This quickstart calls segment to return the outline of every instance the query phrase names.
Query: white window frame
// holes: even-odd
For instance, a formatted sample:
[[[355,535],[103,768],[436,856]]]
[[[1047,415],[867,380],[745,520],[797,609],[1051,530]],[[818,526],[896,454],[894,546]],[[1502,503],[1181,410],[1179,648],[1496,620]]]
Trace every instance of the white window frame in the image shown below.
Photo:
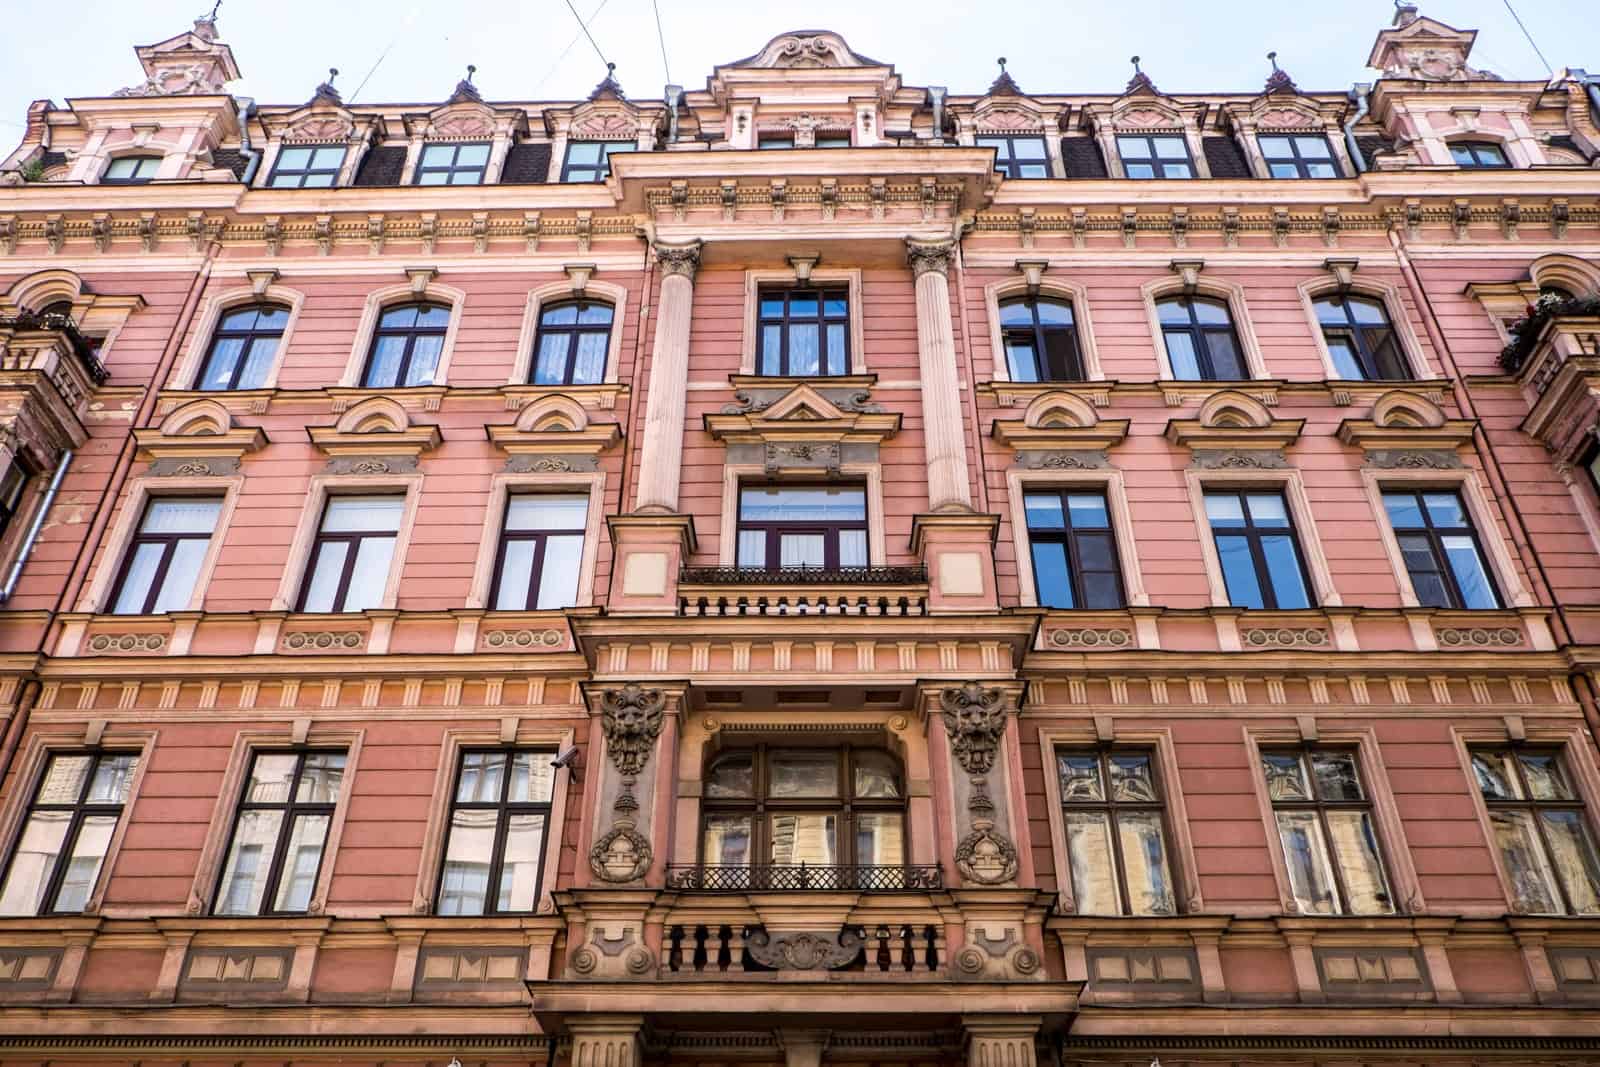
[[[1401,348],[1401,354],[1416,381],[1427,381],[1439,377],[1413,328],[1398,288],[1369,278],[1361,278],[1347,290],[1348,294],[1376,300],[1382,305]],[[1368,379],[1346,379],[1340,375],[1328,349],[1325,336],[1314,305],[1316,299],[1339,291],[1338,279],[1328,276],[1305,280],[1297,287],[1303,310],[1328,380],[1334,382],[1368,383]]]
[[[588,494],[583,550],[575,598],[577,607],[592,605],[605,508],[605,472],[589,473],[503,473],[495,475],[491,482],[487,510],[466,608],[492,610],[494,572],[509,499],[515,495],[584,492]]]
[[[1047,299],[1053,298],[1067,301],[1072,307],[1078,349],[1083,365],[1086,381],[1105,381],[1095,342],[1087,287],[1074,281],[1048,278],[1043,280],[1034,296]],[[1008,362],[1004,348],[1000,316],[1000,301],[1013,297],[1030,295],[1027,280],[1021,276],[989,283],[984,290],[991,358],[991,377],[993,381],[1011,381]],[[1070,388],[1073,382],[1051,382],[1038,384]]]
[[[254,389],[275,389],[288,347],[305,301],[305,293],[298,289],[276,284],[270,284],[258,293],[253,287],[232,288],[214,294],[207,298],[196,324],[191,329],[184,353],[168,379],[167,389],[198,392],[198,379],[219,323],[226,313],[236,308],[263,303],[272,303],[288,306],[289,314],[277,347],[263,383]]]
[[[1038,607],[1039,602],[1031,555],[1031,543],[1026,518],[1024,494],[1030,488],[1080,488],[1101,490],[1105,494],[1123,582],[1126,607],[1147,607],[1150,602],[1143,580],[1123,474],[1119,469],[1109,468],[1104,470],[1058,471],[1008,470],[1006,474],[1010,523],[1016,562],[1020,604],[1025,607]]]
[[[1265,359],[1254,330],[1243,285],[1202,274],[1191,294],[1186,294],[1183,280],[1179,277],[1153,279],[1142,286],[1141,290],[1153,347],[1155,351],[1161,380],[1189,386],[1221,385],[1204,379],[1196,381],[1176,378],[1171,365],[1157,308],[1157,301],[1170,296],[1193,295],[1222,300],[1226,303],[1235,335],[1251,380],[1270,380]]]
[[[423,474],[383,475],[364,476],[323,474],[312,477],[307,487],[306,499],[288,555],[279,588],[273,599],[271,611],[295,612],[315,540],[321,524],[328,499],[332,496],[355,495],[404,495],[404,504],[382,599],[375,610],[392,610],[396,607],[400,583],[420,501]],[[338,613],[357,618],[365,613],[359,611]]]
[[[865,311],[862,300],[862,275],[859,269],[819,269],[812,270],[806,283],[799,283],[793,270],[746,270],[745,275],[745,301],[739,374],[758,375],[757,348],[760,292],[762,288],[818,288],[845,283],[849,302],[849,324],[850,362],[847,373],[851,375],[869,374],[865,353],[864,326]]]
[[[382,313],[392,306],[424,301],[446,304],[450,307],[450,316],[431,388],[445,386],[466,300],[466,293],[460,289],[430,281],[420,289],[408,282],[379,288],[368,294],[358,324],[349,359],[338,385],[347,388],[364,388],[362,381],[373,338]]]
[[[515,386],[529,386],[533,366],[534,348],[541,312],[547,305],[586,298],[609,303],[614,311],[608,344],[605,373],[601,381],[606,384],[618,384],[623,330],[627,305],[628,290],[623,286],[604,281],[591,279],[587,281],[581,294],[574,289],[570,281],[551,282],[530,291],[521,324],[513,368],[507,384]],[[556,391],[575,387],[571,386],[552,385],[540,387]]]
[[[1200,540],[1212,607],[1232,607],[1205,504],[1205,492],[1210,487],[1275,490],[1281,492],[1292,517],[1297,544],[1312,584],[1312,609],[1342,606],[1342,600],[1336,588],[1300,472],[1294,468],[1254,470],[1210,470],[1190,467],[1184,473],[1193,517]]]

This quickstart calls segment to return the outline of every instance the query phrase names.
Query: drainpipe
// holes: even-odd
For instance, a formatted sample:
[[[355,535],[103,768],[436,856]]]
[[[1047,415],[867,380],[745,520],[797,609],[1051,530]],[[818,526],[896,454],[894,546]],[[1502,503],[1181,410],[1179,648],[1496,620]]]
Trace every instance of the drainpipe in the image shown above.
[[[669,146],[677,142],[679,133],[679,109],[683,98],[684,88],[676,84],[666,84],[664,92],[664,100],[668,113],[669,127],[667,141]]]
[[[249,158],[244,172],[239,181],[248,187],[251,185],[264,155],[264,149],[252,148],[248,126],[249,120],[255,109],[255,99],[248,97],[234,97],[234,103],[238,114],[241,133],[241,149]]]
[[[932,139],[935,144],[942,144],[944,140],[945,102],[948,91],[947,87],[941,86],[930,86],[927,91],[931,104],[933,116],[933,134]]]
[[[1368,99],[1371,88],[1370,83],[1354,83],[1346,97],[1356,106],[1357,110],[1344,125],[1343,130],[1347,150],[1356,173],[1363,173],[1368,169],[1361,149],[1353,131],[1355,126],[1368,115],[1369,108]]]
[[[0,604],[7,602],[14,591],[24,566],[31,554],[46,517],[54,502],[68,468],[74,457],[74,452],[70,449],[64,451],[24,538],[16,560],[12,566],[0,591]]]

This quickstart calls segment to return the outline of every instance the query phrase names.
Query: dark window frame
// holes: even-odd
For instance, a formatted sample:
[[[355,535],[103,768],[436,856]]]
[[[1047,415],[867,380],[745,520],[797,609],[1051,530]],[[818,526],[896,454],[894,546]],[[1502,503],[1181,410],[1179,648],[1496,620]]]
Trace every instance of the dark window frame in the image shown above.
[[[101,868],[97,873],[96,884],[107,875],[106,865],[115,844],[115,832],[122,827],[122,819],[134,798],[130,780],[128,801],[117,804],[90,804],[86,801],[102,760],[108,757],[134,756],[136,762],[132,774],[136,777],[145,754],[142,749],[81,746],[47,750],[41,762],[27,803],[17,821],[4,866],[0,871],[0,888],[7,885],[30,817],[37,811],[55,811],[70,810],[72,814],[35,915],[39,917],[82,914],[82,911],[56,911],[60,893],[67,876],[84,820],[91,816],[114,815],[113,836],[100,860]],[[45,783],[53,761],[57,758],[68,758],[87,755],[93,759],[77,797],[71,804],[40,803],[38,795]],[[87,897],[92,899],[95,886],[91,886]]]
[[[1567,882],[1553,858],[1557,853],[1552,847],[1548,832],[1539,814],[1543,811],[1575,811],[1592,847],[1596,847],[1595,827],[1590,817],[1583,793],[1570,769],[1569,748],[1565,744],[1514,743],[1510,745],[1477,744],[1468,747],[1469,767],[1474,757],[1507,755],[1514,768],[1522,798],[1491,798],[1478,792],[1490,817],[1497,810],[1518,810],[1528,812],[1551,871],[1565,916],[1582,916],[1594,914],[1575,909]],[[1554,758],[1573,796],[1571,800],[1542,800],[1535,798],[1519,756],[1526,754],[1547,755]]]
[[[1443,605],[1423,605],[1449,610],[1498,610],[1505,606],[1505,598],[1484,547],[1482,535],[1459,487],[1453,486],[1443,488],[1383,486],[1380,493],[1387,521],[1398,545],[1403,535],[1425,536],[1435,569],[1426,573],[1439,573],[1449,602]],[[1443,536],[1463,535],[1469,536],[1495,602],[1490,608],[1474,609],[1467,608],[1460,587],[1441,542]],[[1462,527],[1436,527],[1423,498],[1426,493],[1448,493],[1454,496],[1468,523]],[[1396,525],[1387,505],[1387,498],[1392,495],[1408,495],[1413,497],[1425,524],[1421,527]],[[1401,561],[1415,592],[1417,588],[1416,577],[1401,545]]]
[[[216,527],[204,534],[184,532],[168,533],[146,533],[142,530],[151,509],[156,503],[169,499],[198,499],[213,500],[225,505],[226,497],[206,494],[191,496],[187,494],[154,494],[147,497],[137,525],[132,536],[124,547],[122,560],[106,601],[107,608],[114,613],[140,546],[144,544],[160,544],[164,548],[140,611],[122,613],[131,617],[152,615],[154,605],[159,601],[179,542],[186,540],[201,540],[209,542],[216,534]],[[220,508],[217,522],[221,521]]]
[[[1203,487],[1202,502],[1213,495],[1236,497],[1239,501],[1245,525],[1241,527],[1223,527],[1222,532],[1228,536],[1243,536],[1247,542],[1258,587],[1262,594],[1263,606],[1259,611],[1302,610],[1278,607],[1278,590],[1273,582],[1262,541],[1263,535],[1280,536],[1286,532],[1291,540],[1308,602],[1306,608],[1317,608],[1320,600],[1308,566],[1297,522],[1284,485],[1251,485],[1208,485]],[[1277,495],[1281,501],[1287,521],[1287,527],[1257,527],[1246,498],[1251,495]],[[1221,548],[1215,544],[1219,529],[1208,516],[1207,521],[1226,587],[1226,570],[1221,567]],[[1233,604],[1230,592],[1230,605],[1250,611],[1246,605]]]
[[[11,464],[0,478],[0,542],[3,542],[10,529],[11,525],[26,508],[30,489],[34,480],[39,473],[22,453],[18,452],[13,457]]]
[[[449,141],[425,142],[418,156],[412,184],[416,186],[440,187],[457,186],[468,187],[485,185],[487,169],[492,158],[492,142],[479,140]],[[482,146],[489,149],[482,164],[465,165],[458,162],[461,148]],[[425,163],[429,148],[452,147],[451,162],[447,165]],[[443,182],[423,183],[424,174],[443,173],[447,179]],[[467,182],[453,181],[457,173],[473,173],[477,181]]]
[[[1600,503],[1600,439],[1591,444],[1581,457],[1580,464],[1588,474],[1590,482],[1590,488],[1594,496],[1596,503]]]
[[[492,610],[538,610],[537,602],[543,577],[547,545],[550,537],[576,534],[584,539],[587,551],[587,508],[584,526],[570,528],[556,527],[533,529],[510,529],[509,524],[512,503],[519,498],[552,494],[535,492],[508,493],[503,511],[490,590],[489,603]],[[535,541],[534,554],[530,569],[530,580],[523,608],[498,608],[508,545],[514,541]]]
[[[756,146],[757,150],[788,150],[796,147],[796,139],[794,133],[757,133]]]
[[[1021,305],[1028,307],[1032,321],[1032,327],[1001,325],[1002,357],[1006,360],[1008,373],[1014,382],[1030,380],[1018,377],[1011,363],[1010,345],[1014,341],[1025,340],[1032,345],[1035,366],[1033,382],[1079,382],[1087,380],[1087,373],[1078,331],[1077,309],[1070,299],[1053,295],[1028,295],[1004,297],[996,306],[1003,320],[1004,308]],[[1047,376],[1045,364],[1052,362],[1048,337],[1056,334],[1064,334],[1069,342],[1068,360],[1071,364],[1064,375],[1057,375],[1053,366]],[[1066,307],[1071,321],[1069,325],[1042,323],[1038,308],[1042,300]]]
[[[1284,131],[1270,133],[1262,132],[1257,134],[1257,146],[1267,170],[1267,177],[1279,180],[1329,180],[1325,177],[1320,178],[1309,173],[1311,165],[1320,164],[1330,166],[1335,173],[1330,177],[1336,179],[1343,176],[1339,161],[1327,136],[1322,133]],[[1311,157],[1302,155],[1299,141],[1303,139],[1318,139],[1329,149],[1326,157]],[[1274,138],[1289,141],[1290,156],[1268,155],[1265,146],[1261,143],[1263,138]],[[1273,172],[1273,166],[1292,166],[1296,172],[1293,176],[1280,175]]]
[[[852,135],[849,130],[819,131],[814,132],[813,147],[826,149],[854,147]]]
[[[540,305],[528,375],[530,384],[534,383],[544,339],[550,335],[564,335],[567,341],[563,373],[560,381],[537,384],[549,385],[598,384],[605,381],[609,367],[612,330],[616,327],[616,307],[611,301],[578,297]],[[595,382],[574,382],[573,378],[577,363],[577,356],[582,336],[603,334],[605,338],[606,358],[599,377]],[[589,308],[603,305],[611,311],[611,317],[603,327],[581,322],[583,312]],[[545,320],[552,313],[565,307],[577,307],[577,316],[573,324],[549,323]]]
[[[212,335],[194,383],[195,390],[205,392],[238,391],[240,378],[249,363],[251,353],[257,341],[270,339],[281,345],[292,309],[286,305],[269,301],[257,301],[224,309],[218,319],[218,324]],[[227,388],[214,390],[203,388],[210,375],[220,342],[239,339],[244,342],[237,354]],[[228,329],[223,325],[229,317],[247,309],[259,310],[270,309],[286,312],[283,327],[273,330],[253,327],[246,329]],[[248,388],[262,388],[262,386],[252,386]]]
[[[348,546],[333,598],[327,613],[333,614],[343,613],[363,540],[387,538],[395,540],[394,551],[399,548],[399,532],[404,523],[404,502],[401,516],[394,530],[324,531],[329,505],[339,497],[330,494],[324,501],[308,556],[295,610],[303,612],[318,570],[318,563],[325,545],[332,543],[342,543]],[[385,493],[380,490],[356,495],[386,496],[405,502],[406,493]],[[393,549],[388,562],[391,573],[395,560]]]
[[[1347,338],[1364,377],[1358,380],[1379,382],[1415,380],[1415,373],[1405,352],[1386,301],[1380,297],[1364,293],[1335,293],[1320,293],[1312,298],[1313,311],[1331,359],[1330,333]],[[1370,333],[1384,329],[1388,331],[1398,369],[1404,372],[1399,378],[1382,374],[1379,355],[1380,346],[1374,345]],[[1359,322],[1352,309],[1352,302],[1360,302],[1377,308],[1383,319],[1383,325]],[[1323,309],[1326,305],[1341,311],[1345,321],[1342,326],[1323,321]]]
[[[1075,800],[1067,798],[1058,785],[1059,803],[1063,818],[1063,838],[1061,845],[1067,863],[1069,884],[1071,880],[1071,861],[1065,816],[1068,811],[1103,811],[1108,815],[1109,833],[1121,917],[1140,917],[1144,914],[1133,910],[1122,847],[1122,837],[1117,816],[1122,811],[1147,813],[1153,811],[1158,814],[1168,878],[1172,881],[1173,917],[1184,913],[1183,878],[1175,857],[1171,821],[1167,809],[1169,792],[1164,781],[1159,753],[1154,747],[1118,744],[1082,745],[1059,744],[1053,747],[1054,761],[1053,773],[1061,780],[1061,756],[1092,757],[1098,760],[1101,785],[1104,796],[1103,800]],[[1117,755],[1137,755],[1148,759],[1157,799],[1152,802],[1115,800],[1110,769],[1110,760]],[[1081,914],[1079,907],[1074,886],[1074,913]]]
[[[141,163],[153,161],[155,172],[159,170],[164,157],[159,155],[150,155],[135,154],[115,157],[108,161],[106,169],[99,179],[99,184],[124,185],[146,184],[155,180],[155,173],[145,176],[138,173],[143,167],[136,167],[134,176],[126,177],[111,177],[110,172],[113,165],[122,160],[136,160]]]
[[[277,836],[261,898],[261,909],[253,913],[254,917],[306,915],[308,910],[282,911],[273,908],[283,871],[283,865],[296,821],[300,815],[327,815],[328,831],[321,845],[317,869],[313,874],[311,900],[315,900],[315,889],[328,858],[339,799],[329,802],[300,802],[296,798],[308,755],[337,755],[346,758],[340,775],[350,775],[349,749],[313,747],[265,747],[251,749],[240,786],[239,799],[233,811],[231,828],[222,852],[209,912],[213,916],[240,918],[253,917],[244,913],[221,912],[222,891],[230,872],[228,864],[243,816],[247,811],[280,810],[285,814],[278,827]],[[263,756],[296,755],[296,762],[286,799],[281,802],[247,800],[256,761]],[[341,776],[341,794],[344,788],[344,780]]]
[[[1191,339],[1200,376],[1195,381],[1250,381],[1253,373],[1239,336],[1231,302],[1225,298],[1200,294],[1170,293],[1156,298],[1157,323],[1161,331],[1163,350],[1167,355],[1168,368],[1176,380],[1190,380],[1176,378],[1168,337],[1173,334],[1183,334]],[[1218,375],[1213,363],[1209,337],[1214,334],[1225,334],[1232,342],[1234,352],[1238,354],[1240,377],[1234,378]],[[1223,324],[1209,324],[1200,322],[1194,306],[1200,302],[1220,307],[1228,320]],[[1175,304],[1184,308],[1189,321],[1187,325],[1171,324],[1160,321],[1160,307],[1165,304]]]
[[[1181,130],[1151,134],[1130,134],[1118,133],[1114,135],[1119,158],[1125,177],[1129,180],[1190,180],[1198,178],[1199,174],[1187,136]],[[1177,138],[1184,146],[1184,159],[1159,156],[1155,143],[1156,138]],[[1128,157],[1123,150],[1123,140],[1143,140],[1150,153],[1149,157]],[[1148,177],[1128,174],[1129,165],[1150,167],[1156,172]],[[1189,172],[1183,176],[1166,174],[1167,166],[1186,166]]]
[[[272,171],[268,176],[264,187],[297,189],[306,188],[333,188],[338,186],[338,179],[348,155],[348,148],[342,146],[325,144],[305,144],[283,143],[280,147],[274,162]],[[283,158],[285,150],[310,149],[312,153],[307,167],[288,167],[284,165]],[[315,161],[319,152],[329,148],[339,148],[340,154],[337,164],[331,168],[315,166]],[[306,186],[306,179],[322,175],[331,176],[332,180],[328,185]],[[296,178],[295,184],[278,184],[279,178]]]
[[[406,382],[417,340],[423,337],[441,337],[441,360],[443,353],[443,338],[448,337],[449,327],[448,317],[454,314],[454,306],[436,300],[420,299],[391,304],[379,308],[374,324],[361,377],[362,388],[377,389],[421,388],[437,385],[436,381],[407,386]],[[394,384],[375,384],[371,379],[375,369],[375,361],[381,341],[388,337],[406,337],[405,346],[396,367]],[[383,320],[389,313],[415,307],[419,313],[426,310],[444,310],[448,316],[445,326],[422,326],[384,327]],[[432,377],[437,379],[438,369],[436,364]]]
[[[840,571],[840,533],[846,530],[861,530],[865,536],[870,566],[870,510],[867,500],[868,485],[858,482],[829,483],[821,482],[740,482],[735,519],[735,566],[749,570],[781,570],[782,548],[781,539],[784,534],[823,534],[824,563],[820,569],[824,571]],[[745,520],[743,512],[743,490],[758,489],[858,489],[862,495],[862,519],[830,522],[763,520]],[[747,566],[739,562],[738,547],[744,532],[758,530],[765,533],[765,561],[761,567]]]
[[[553,758],[558,754],[554,749],[517,745],[465,746],[457,752],[436,872],[432,914],[440,916],[439,906],[442,901],[455,813],[459,810],[492,810],[498,813],[484,898],[484,909],[477,917],[533,914],[537,910],[543,884],[546,857],[552,833],[560,833],[552,824],[556,782],[552,779],[552,795],[550,801],[509,801],[515,755],[523,754]],[[512,815],[543,814],[544,830],[536,868],[532,908],[527,911],[499,910],[498,893],[504,866],[507,835]],[[497,801],[463,801],[459,800],[461,779],[467,756],[502,754],[506,757]]]
[[[1446,143],[1447,150],[1451,153],[1452,163],[1462,169],[1515,169],[1513,164],[1503,145],[1497,142],[1477,140],[1455,140]],[[1457,149],[1464,149],[1471,157],[1471,162],[1462,162],[1456,155]],[[1486,161],[1484,157],[1486,151],[1493,154],[1493,158]]]
[[[819,284],[815,286],[791,287],[762,287],[757,290],[755,367],[757,376],[815,378],[848,377],[852,372],[852,329],[850,291],[847,284]],[[816,326],[818,335],[818,374],[797,374],[790,367],[790,328],[796,324]],[[833,362],[828,340],[829,325],[843,325],[842,372],[837,374],[830,373]],[[769,374],[764,370],[767,360],[766,330],[772,326],[778,327],[780,343],[776,374]],[[816,299],[817,311],[814,316],[797,316],[790,312],[795,298],[808,296]],[[829,299],[845,301],[844,316],[829,316],[826,309]],[[782,314],[771,316],[766,313],[764,304],[771,299],[782,299]]]
[[[1344,871],[1334,848],[1334,838],[1327,814],[1329,810],[1367,812],[1371,815],[1374,845],[1390,911],[1382,914],[1398,915],[1404,913],[1394,887],[1386,845],[1381,835],[1375,801],[1366,779],[1358,745],[1339,745],[1306,744],[1302,745],[1263,745],[1258,753],[1263,764],[1268,756],[1293,757],[1297,759],[1312,796],[1307,800],[1266,798],[1273,817],[1273,833],[1282,834],[1276,823],[1277,811],[1314,811],[1321,828],[1327,866],[1332,872],[1338,897],[1338,916],[1370,914],[1353,911]],[[1357,784],[1363,795],[1362,799],[1353,801],[1327,800],[1321,796],[1321,789],[1311,757],[1318,752],[1351,756],[1357,777]]]
[[[904,761],[883,745],[814,745],[761,742],[717,750],[706,761],[707,776],[717,761],[735,755],[750,753],[752,760],[751,793],[750,797],[702,797],[696,849],[700,864],[712,862],[705,854],[707,816],[717,815],[747,815],[750,820],[750,866],[772,866],[769,815],[776,813],[831,814],[836,816],[834,851],[838,867],[865,866],[856,854],[855,816],[858,812],[900,814],[902,855],[900,866],[910,865],[912,853],[907,781]],[[770,797],[772,757],[799,752],[834,754],[839,792],[833,796]],[[887,756],[898,770],[897,787],[899,797],[855,797],[854,754],[858,752]]]
[[[583,140],[569,140],[564,151],[559,183],[571,183],[578,184],[604,181],[608,179],[611,171],[611,156],[617,146],[628,145],[621,154],[637,150],[637,142],[618,140]],[[581,144],[597,144],[601,146],[600,158],[594,163],[574,163],[571,158],[571,153],[574,146]],[[573,171],[594,172],[594,176],[586,178],[572,178]]]
[[[993,169],[1008,179],[1021,180],[1045,180],[1054,177],[1054,168],[1049,149],[1048,139],[1043,133],[1027,134],[1006,134],[985,132],[976,135],[974,142],[975,147],[990,147],[996,149]],[[1018,142],[1036,142],[1043,155],[1019,157],[1017,152]],[[1042,175],[1025,175],[1020,172],[1027,166],[1041,166],[1046,172]],[[997,142],[1006,142],[1006,158],[1001,160]]]
[[[1027,534],[1030,559],[1032,565],[1035,597],[1041,605],[1057,610],[1109,611],[1125,608],[1127,604],[1126,580],[1108,491],[1103,485],[1027,485],[1023,487],[1024,509],[1023,520]],[[1116,605],[1085,605],[1084,571],[1079,562],[1083,556],[1080,539],[1091,534],[1105,536],[1110,543],[1118,596]],[[1063,545],[1073,607],[1047,605],[1038,579],[1039,569],[1034,547],[1041,543]],[[1078,529],[1072,525],[1068,496],[1091,495],[1100,497],[1107,519],[1107,527]],[[1028,521],[1026,501],[1029,496],[1056,496],[1060,502],[1064,525],[1060,528],[1032,526]]]

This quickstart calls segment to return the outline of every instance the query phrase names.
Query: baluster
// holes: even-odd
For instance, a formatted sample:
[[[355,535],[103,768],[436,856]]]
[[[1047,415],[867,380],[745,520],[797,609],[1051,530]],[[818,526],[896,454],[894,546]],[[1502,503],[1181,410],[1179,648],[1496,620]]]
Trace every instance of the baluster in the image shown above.
[[[880,924],[876,929],[875,934],[876,948],[869,969],[872,965],[880,972],[888,972],[892,966],[892,954],[890,946],[890,929],[885,925]]]
[[[682,949],[683,929],[682,925],[674,925],[669,929],[670,947],[667,957],[667,966],[670,971],[677,972],[682,969]]]
[[[721,971],[727,971],[729,967],[728,945],[731,937],[727,926],[718,924],[715,928],[715,953],[716,964],[714,969]]]
[[[917,970],[917,928],[911,924],[902,924],[896,928],[899,944],[898,961],[900,970],[907,972],[913,972]]]
[[[945,929],[942,923],[935,923],[929,928],[932,946],[927,962],[927,969],[931,971],[938,971],[945,965],[946,955],[946,936]]]
[[[697,924],[692,928],[693,946],[691,959],[692,971],[699,972],[706,970],[708,957],[707,948],[707,932],[704,926]]]
[[[742,925],[735,925],[730,928],[730,934],[728,946],[729,956],[728,972],[742,973],[746,970],[744,958],[745,952],[746,928]]]

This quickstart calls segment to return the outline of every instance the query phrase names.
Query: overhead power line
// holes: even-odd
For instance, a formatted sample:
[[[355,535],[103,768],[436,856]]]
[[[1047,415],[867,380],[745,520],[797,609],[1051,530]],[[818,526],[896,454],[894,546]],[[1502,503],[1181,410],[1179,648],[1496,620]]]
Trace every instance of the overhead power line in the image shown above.
[[[583,34],[588,40],[603,65],[610,69],[611,65],[600,48],[576,9],[571,0],[566,0],[566,4],[582,30]]]
[[[1546,68],[1547,74],[1553,74],[1553,68],[1537,45],[1529,31],[1512,5],[1511,0],[1503,0],[1505,6],[1535,53]]]
[[[665,75],[667,83],[672,83],[673,79],[670,73],[670,67],[668,62],[661,17],[658,0],[652,0],[652,5],[654,12]]]

